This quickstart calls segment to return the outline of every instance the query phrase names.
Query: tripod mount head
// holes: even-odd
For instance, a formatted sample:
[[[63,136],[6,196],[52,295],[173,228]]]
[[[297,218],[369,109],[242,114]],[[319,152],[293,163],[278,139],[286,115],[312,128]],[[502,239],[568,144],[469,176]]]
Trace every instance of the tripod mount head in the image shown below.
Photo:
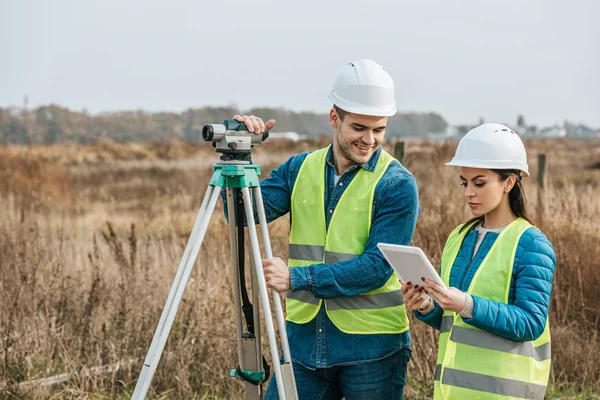
[[[203,141],[212,142],[213,147],[215,147],[217,152],[222,153],[221,160],[226,161],[238,160],[251,161],[251,155],[252,147],[260,144],[268,138],[270,132],[266,131],[261,135],[257,135],[248,131],[246,125],[235,120],[226,120],[221,124],[208,124],[203,126],[202,133]]]

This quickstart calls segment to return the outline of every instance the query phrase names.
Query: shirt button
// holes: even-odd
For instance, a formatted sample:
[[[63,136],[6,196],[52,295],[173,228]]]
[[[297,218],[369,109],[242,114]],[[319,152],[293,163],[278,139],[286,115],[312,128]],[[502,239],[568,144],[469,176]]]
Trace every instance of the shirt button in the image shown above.
[[[322,333],[322,329],[319,329],[319,333]]]
[[[331,208],[329,211],[330,214],[334,212],[333,211]]]
[[[343,183],[339,183],[339,186],[343,186]]]

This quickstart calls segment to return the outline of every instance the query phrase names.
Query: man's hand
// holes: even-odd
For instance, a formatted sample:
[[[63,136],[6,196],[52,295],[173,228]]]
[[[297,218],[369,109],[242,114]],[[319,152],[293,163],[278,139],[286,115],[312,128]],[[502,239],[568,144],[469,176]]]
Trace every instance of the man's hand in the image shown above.
[[[465,308],[467,298],[466,293],[454,287],[444,288],[435,282],[426,278],[422,278],[423,282],[430,287],[425,287],[425,291],[442,309],[459,313]]]
[[[276,122],[274,119],[271,119],[265,123],[264,123],[262,119],[253,115],[249,116],[245,115],[244,116],[236,115],[232,118],[239,122],[243,122],[247,127],[249,132],[252,132],[256,134],[261,134],[265,131],[267,131],[271,129],[275,126]]]
[[[286,263],[278,257],[275,257],[271,259],[264,259],[262,260],[265,278],[267,287],[281,293],[291,289],[291,285],[289,269]]]

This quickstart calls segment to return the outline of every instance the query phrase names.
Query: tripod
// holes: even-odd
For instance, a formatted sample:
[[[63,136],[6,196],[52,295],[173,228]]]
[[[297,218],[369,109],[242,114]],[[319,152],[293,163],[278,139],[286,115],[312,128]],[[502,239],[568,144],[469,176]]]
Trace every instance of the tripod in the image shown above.
[[[284,362],[280,362],[266,284],[263,272],[262,261],[250,192],[251,187],[256,202],[266,258],[273,258],[259,182],[260,166],[250,164],[250,161],[223,157],[221,161],[213,166],[213,174],[185,250],[136,386],[132,399],[137,400],[145,399],[176,315],[181,300],[219,197],[223,188],[227,191],[230,243],[233,268],[233,290],[236,313],[236,325],[239,366],[230,374],[245,381],[247,400],[263,400],[262,384],[268,379],[268,366],[262,355],[260,331],[260,308],[249,304],[244,279],[244,244],[243,235],[245,214],[251,244],[250,257],[255,269],[251,269],[252,294],[255,305],[260,300],[263,309],[279,398],[283,400],[298,400],[282,305],[279,293],[273,291],[274,307],[283,350]],[[246,320],[248,332],[243,332],[242,309]]]

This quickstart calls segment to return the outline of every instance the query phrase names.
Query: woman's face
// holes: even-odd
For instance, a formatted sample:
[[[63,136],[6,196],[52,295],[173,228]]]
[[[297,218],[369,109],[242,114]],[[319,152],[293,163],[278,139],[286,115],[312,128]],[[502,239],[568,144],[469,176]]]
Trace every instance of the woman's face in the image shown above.
[[[501,204],[508,186],[510,179],[502,181],[498,175],[493,170],[467,167],[462,167],[460,177],[461,183],[464,188],[464,195],[474,217],[478,217],[486,214],[494,210]]]

